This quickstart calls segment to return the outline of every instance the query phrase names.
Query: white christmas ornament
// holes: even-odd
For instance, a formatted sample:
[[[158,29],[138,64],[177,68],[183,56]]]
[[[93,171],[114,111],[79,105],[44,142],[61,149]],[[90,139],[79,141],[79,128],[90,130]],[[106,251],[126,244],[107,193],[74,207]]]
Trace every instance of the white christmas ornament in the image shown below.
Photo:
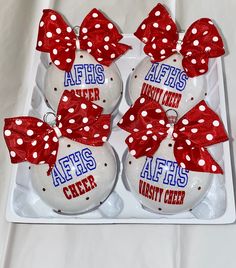
[[[200,100],[204,99],[206,95],[207,83],[206,77],[205,75],[189,78],[182,67],[182,62],[183,56],[177,53],[160,62],[152,63],[150,57],[145,57],[136,67],[130,76],[128,82],[128,101],[131,106],[140,95],[147,96],[161,104],[164,110],[173,109],[177,112],[180,117],[197,104]]]
[[[9,147],[10,156],[13,163],[18,163],[26,161],[32,163],[31,172],[31,179],[33,187],[44,202],[56,211],[68,214],[76,214],[85,212],[95,208],[101,204],[108,196],[112,190],[116,179],[117,169],[116,158],[112,149],[109,144],[105,143],[110,133],[110,115],[102,114],[102,108],[84,98],[77,96],[73,90],[69,91],[65,90],[61,98],[58,108],[58,114],[54,115],[55,119],[49,122],[50,113],[44,114],[44,121],[30,116],[24,116],[5,119],[5,128],[4,133],[7,138],[6,142]]]
[[[51,174],[47,176],[48,165],[31,165],[31,179],[33,187],[42,200],[56,211],[60,213],[71,214],[77,214],[86,212],[95,208],[104,202],[111,192],[115,184],[117,173],[117,167],[116,158],[110,145],[106,143],[102,146],[90,146],[79,143],[63,137],[60,140],[60,144],[56,162]]]
[[[142,94],[151,98],[162,105],[165,110],[174,108],[180,117],[193,107],[205,97],[207,86],[207,79],[205,75],[208,71],[209,60],[225,54],[223,41],[217,29],[211,19],[207,18],[201,18],[192,23],[185,33],[179,33],[178,27],[171,17],[168,11],[162,4],[158,3],[150,12],[137,29],[134,34],[144,45],[143,51],[150,57],[144,59],[136,68],[130,78],[128,89],[131,105]]]
[[[133,157],[129,152],[127,155],[124,164],[124,171],[129,186],[132,193],[144,207],[153,212],[164,214],[174,214],[191,210],[203,199],[211,185],[212,181],[212,174],[199,172],[189,171],[179,166],[176,161],[173,151],[174,145],[174,141],[169,137],[163,140],[157,152],[151,157],[146,157],[144,156],[137,159]]]
[[[141,97],[136,100],[134,105],[126,112],[118,124],[118,126],[131,134],[125,139],[129,152],[124,161],[124,172],[131,190],[143,206],[154,212],[166,214],[174,214],[190,210],[198,204],[205,195],[211,184],[212,178],[212,174],[223,174],[223,170],[210,154],[207,147],[223,142],[228,140],[228,136],[218,115],[207,105],[205,101],[200,102],[182,117],[178,119],[176,111],[172,110],[164,111],[160,104],[146,97]]]
[[[64,90],[75,90],[77,95],[84,97],[104,108],[103,113],[106,114],[111,114],[117,107],[123,91],[123,86],[120,73],[115,63],[113,63],[108,67],[97,62],[87,51],[77,50],[75,60],[69,73],[61,70],[53,63],[47,69],[45,81],[45,97],[51,107],[56,110],[62,94]]]

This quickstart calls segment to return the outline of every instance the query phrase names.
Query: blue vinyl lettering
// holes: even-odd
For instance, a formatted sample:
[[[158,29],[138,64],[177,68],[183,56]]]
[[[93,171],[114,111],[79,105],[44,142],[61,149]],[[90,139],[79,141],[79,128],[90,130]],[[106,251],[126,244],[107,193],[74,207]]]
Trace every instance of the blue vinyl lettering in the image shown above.
[[[90,171],[95,169],[96,167],[96,162],[93,156],[92,157],[92,153],[90,149],[86,148],[82,150],[82,154],[83,160],[84,160],[86,164],[85,165]]]
[[[145,179],[151,180],[152,178],[152,162],[153,158],[151,157],[146,157],[145,163],[142,170],[140,176],[143,178],[147,178]]]
[[[187,84],[188,77],[184,70],[182,70],[178,68],[167,64],[161,63],[156,63],[152,64],[148,72],[145,77],[145,81],[155,82],[159,84],[162,83],[166,86],[177,90],[178,91],[183,91],[185,88]]]
[[[85,84],[96,84],[94,69],[94,65],[92,64],[84,64],[85,74]]]
[[[160,63],[156,63],[152,64],[152,65],[148,73],[145,78],[146,81],[149,81],[154,82],[155,81],[156,71],[159,64]]]
[[[97,84],[103,84],[105,83],[105,79],[104,68],[102,65],[98,64],[94,66],[96,67],[95,68],[96,80]]]
[[[86,173],[88,171],[84,164],[81,156],[81,151],[80,153],[79,151],[69,155],[69,157],[72,163],[75,170],[75,173],[77,177],[81,175]]]
[[[97,165],[95,159],[92,154],[92,152],[89,148],[85,148],[80,151],[76,151],[76,152],[70,154],[69,156],[65,156],[57,160],[57,161],[54,166],[51,174],[52,176],[54,186],[57,187],[69,181],[77,178],[84,174],[88,173],[88,172],[93,170],[96,169]]]
[[[166,161],[165,160],[160,158],[156,158],[155,172],[153,177],[153,181],[159,182],[157,181],[163,181],[165,174],[165,165]]]
[[[64,79],[64,86],[66,87],[70,87],[72,86],[85,84],[87,85],[104,84],[105,82],[105,74],[104,67],[100,64],[74,64],[74,65],[70,72],[65,72]]]
[[[151,180],[154,182],[161,182],[166,185],[175,186],[183,188],[187,185],[188,181],[188,175],[189,171],[179,166],[177,162],[160,158],[157,157],[156,159],[147,157],[144,164],[140,174],[140,177],[147,180]]]
[[[74,86],[75,85],[75,81],[74,80],[71,72],[65,72],[64,81],[64,86],[66,87],[70,86]]]

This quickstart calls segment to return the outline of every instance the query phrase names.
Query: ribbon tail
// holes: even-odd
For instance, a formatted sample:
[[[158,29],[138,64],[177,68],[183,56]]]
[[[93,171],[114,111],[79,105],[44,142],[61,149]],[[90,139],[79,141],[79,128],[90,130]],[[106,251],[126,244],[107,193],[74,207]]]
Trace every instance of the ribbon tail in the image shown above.
[[[174,154],[177,162],[181,167],[191,171],[202,172],[206,172],[216,174],[223,174],[223,170],[222,169],[216,161],[215,161],[206,148],[192,145],[188,145],[183,141],[176,141],[175,143],[174,150]]]
[[[50,176],[53,169],[54,165],[49,165],[49,168],[47,172],[47,176]]]

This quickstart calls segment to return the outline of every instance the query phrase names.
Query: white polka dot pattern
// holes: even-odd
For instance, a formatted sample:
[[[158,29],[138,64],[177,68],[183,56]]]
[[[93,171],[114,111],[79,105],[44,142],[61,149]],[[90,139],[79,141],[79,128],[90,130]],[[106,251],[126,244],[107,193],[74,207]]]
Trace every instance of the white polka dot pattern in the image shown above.
[[[184,168],[195,171],[215,173],[221,173],[223,172],[221,168],[211,156],[205,147],[222,142],[226,141],[228,138],[220,119],[217,114],[208,107],[205,101],[201,101],[181,118],[177,122],[174,127],[169,124],[168,119],[160,104],[146,97],[141,96],[128,111],[127,111],[118,124],[120,127],[130,133],[126,140],[130,153],[136,158],[143,156],[152,157],[154,153],[158,150],[160,143],[168,136],[174,140],[174,154],[177,162]]]
[[[76,95],[75,91],[71,90],[72,91],[65,90],[58,107],[58,114],[56,122],[56,126],[52,127],[39,119],[32,117],[21,117],[5,119],[4,136],[10,155],[12,163],[17,163],[27,161],[34,164],[45,163],[49,164],[49,169],[48,174],[50,174],[56,160],[59,142],[59,138],[62,136],[66,137],[78,142],[92,146],[102,146],[107,139],[110,132],[110,115],[102,114],[102,108],[83,98]]]
[[[78,41],[75,33],[70,26],[69,27],[60,14],[53,10],[46,9],[44,12],[39,25],[37,45],[37,50],[50,53],[51,60],[60,70],[70,71],[72,67],[75,57],[75,52],[77,48],[88,51],[99,63],[108,66],[116,59],[126,52],[131,47],[129,46],[118,42],[122,39],[122,37],[115,25],[108,20],[99,10],[93,9],[85,18],[81,25],[79,34],[80,38]]]
[[[165,8],[162,4],[157,4],[157,6],[150,12],[148,17],[142,22],[134,34],[143,42],[145,43],[144,52],[151,57],[154,62],[159,62],[169,57],[175,53],[181,53],[183,56],[182,66],[189,77],[193,77],[201,75],[207,72],[208,68],[208,62],[209,58],[217,57],[224,54],[224,47],[222,39],[217,29],[209,18],[203,18],[196,21],[187,30],[183,40],[179,40],[179,37],[176,25]],[[155,15],[159,13],[159,17]]]
[[[207,105],[203,100],[198,104],[183,117],[181,122],[180,119],[175,127],[181,132],[183,125],[185,129],[183,134],[186,138],[185,145],[179,140],[176,141],[177,146],[175,150],[177,158],[181,158],[181,160],[186,166],[190,170],[201,171],[205,172],[216,173],[221,173],[223,172],[219,165],[217,164],[204,147],[212,145],[217,143],[222,142],[227,140],[227,136],[224,130],[224,128],[219,118]],[[184,153],[180,152],[178,148],[184,148]],[[185,121],[188,117],[188,124],[183,124],[187,122]],[[187,159],[189,163],[185,163]]]

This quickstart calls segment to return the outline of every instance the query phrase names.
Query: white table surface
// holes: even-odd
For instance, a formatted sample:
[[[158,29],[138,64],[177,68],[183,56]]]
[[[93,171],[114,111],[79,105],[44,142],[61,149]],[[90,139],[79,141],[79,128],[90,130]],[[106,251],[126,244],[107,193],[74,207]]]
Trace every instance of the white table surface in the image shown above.
[[[122,267],[151,268],[155,267],[170,268],[220,268],[224,267],[231,268],[236,267],[236,225],[209,226],[149,225],[101,225],[81,226],[12,224],[5,221],[5,208],[8,191],[10,164],[8,154],[1,133],[0,142],[1,149],[0,158],[0,268],[4,268],[73,267],[98,268]],[[118,24],[124,33],[133,33],[141,21],[156,4],[155,0],[86,0],[51,0],[24,0],[18,1],[10,0],[6,1],[0,0],[0,92],[0,109],[1,119],[18,114],[23,110],[23,101],[28,88],[27,81],[28,67],[32,61],[35,50],[38,23],[43,8],[53,8],[64,14],[72,24],[79,24],[91,8],[96,7],[103,11]],[[236,35],[235,22],[236,0],[221,0],[168,0],[160,2],[165,3],[172,11],[182,29],[186,29],[193,21],[201,17],[210,17],[219,25],[225,40],[227,52],[224,58],[225,82],[230,122],[230,135],[232,143],[232,150],[236,149],[234,140],[236,133],[236,85],[234,61],[236,57]],[[2,130],[4,120],[0,120],[0,125]]]

